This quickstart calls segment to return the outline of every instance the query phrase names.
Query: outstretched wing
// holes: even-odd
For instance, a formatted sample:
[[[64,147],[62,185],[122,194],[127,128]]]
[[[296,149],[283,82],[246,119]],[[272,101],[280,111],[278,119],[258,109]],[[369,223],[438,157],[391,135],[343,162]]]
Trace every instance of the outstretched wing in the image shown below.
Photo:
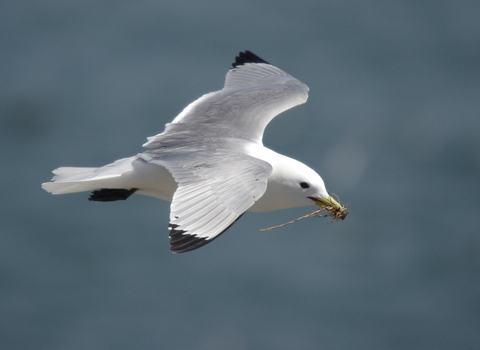
[[[220,137],[234,137],[261,143],[265,127],[278,114],[297,105],[305,103],[308,97],[308,86],[276,67],[268,63],[248,50],[240,53],[226,77],[225,84],[222,90],[206,94],[186,107],[166,128],[163,133],[150,138],[144,146],[150,148],[155,148],[161,145],[163,137],[168,134],[194,131],[196,135],[207,137],[211,136]]]
[[[221,234],[240,218],[243,213],[255,203],[265,192],[267,184],[267,179],[271,172],[272,168],[268,163],[253,157],[244,154],[221,151],[197,151],[163,157],[157,157],[147,153],[140,155],[148,162],[164,166],[170,171],[178,184],[177,189],[172,200],[169,226],[171,242],[171,250],[176,253],[185,252],[196,249],[210,242]]]
[[[248,50],[239,54],[227,75],[223,89],[203,96],[185,108],[166,128],[163,133],[149,139],[145,146],[150,149],[138,156],[149,162],[161,165],[170,171],[178,185],[172,201],[170,219],[171,250],[175,252],[185,252],[195,249],[212,241],[227,229],[264,194],[272,167],[266,162],[243,153],[246,144],[253,142],[261,144],[265,127],[276,115],[306,101],[308,96],[308,87],[285,72],[273,66]]]

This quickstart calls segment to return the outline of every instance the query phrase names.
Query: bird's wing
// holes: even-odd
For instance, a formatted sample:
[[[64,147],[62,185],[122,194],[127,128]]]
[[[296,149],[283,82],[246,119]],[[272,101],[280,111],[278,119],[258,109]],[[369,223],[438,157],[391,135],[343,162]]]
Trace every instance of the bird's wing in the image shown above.
[[[178,253],[196,249],[212,241],[230,227],[249,208],[264,194],[267,186],[267,179],[273,169],[268,163],[242,153],[209,150],[173,154],[145,153],[140,156],[150,163],[162,165],[168,169],[176,181],[178,186],[172,200],[169,226],[172,251]]]
[[[296,79],[250,52],[246,51],[239,54],[227,75],[224,89],[205,95],[185,108],[166,128],[163,133],[151,138],[144,146],[150,149],[139,156],[148,162],[161,165],[170,171],[178,185],[172,201],[170,219],[171,250],[175,252],[183,252],[195,249],[212,241],[227,229],[264,194],[272,167],[266,162],[243,153],[246,143],[252,142],[261,143],[264,130],[269,121],[278,114],[294,106],[305,102],[308,95],[308,87]]]
[[[240,52],[226,77],[225,84],[222,90],[206,94],[186,107],[166,128],[163,133],[150,138],[144,146],[148,148],[155,148],[160,146],[164,137],[169,134],[178,133],[188,134],[193,132],[198,136],[233,137],[261,143],[265,127],[276,115],[297,105],[305,103],[308,97],[308,86],[276,67],[268,63],[249,51]]]

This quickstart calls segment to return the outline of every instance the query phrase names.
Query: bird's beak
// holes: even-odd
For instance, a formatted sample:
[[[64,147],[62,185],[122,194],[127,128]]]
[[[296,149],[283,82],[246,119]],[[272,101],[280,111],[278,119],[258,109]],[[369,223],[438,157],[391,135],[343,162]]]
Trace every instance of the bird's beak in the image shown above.
[[[308,197],[315,202],[316,205],[322,208],[313,213],[325,210],[329,213],[319,216],[330,216],[334,219],[332,221],[344,220],[349,212],[345,210],[348,207],[339,203],[333,198],[330,196],[326,199],[318,197]]]
[[[345,211],[345,207],[344,207],[333,198],[330,195],[328,199],[311,197],[310,198],[315,201],[315,204],[320,207],[333,207],[335,211],[343,212]]]

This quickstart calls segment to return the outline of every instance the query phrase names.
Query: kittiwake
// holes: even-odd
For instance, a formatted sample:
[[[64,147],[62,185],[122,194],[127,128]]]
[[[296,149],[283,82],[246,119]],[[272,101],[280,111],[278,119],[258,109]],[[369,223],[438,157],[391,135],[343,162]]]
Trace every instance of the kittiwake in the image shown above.
[[[163,133],[148,138],[148,142],[143,145],[147,150],[132,157],[121,159],[102,167],[61,167],[53,171],[55,175],[51,182],[43,183],[42,188],[53,194],[61,194],[92,191],[89,200],[106,202],[126,199],[134,193],[154,197],[171,202],[170,211],[169,233],[171,250],[176,253],[191,251],[212,241],[223,233],[247,211],[262,212],[313,205],[332,208],[343,211],[343,207],[328,194],[323,180],[314,170],[299,161],[277,153],[263,146],[262,139],[265,127],[278,114],[295,106],[306,102],[309,88],[303,83],[247,50],[239,53],[227,74],[223,89],[204,95],[186,107],[171,123],[167,124]]]

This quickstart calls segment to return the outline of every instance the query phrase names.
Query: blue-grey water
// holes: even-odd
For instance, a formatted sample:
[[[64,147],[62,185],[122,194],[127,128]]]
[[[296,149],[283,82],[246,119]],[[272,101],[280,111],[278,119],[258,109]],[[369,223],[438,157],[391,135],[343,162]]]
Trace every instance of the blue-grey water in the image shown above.
[[[0,12],[0,144],[1,148],[0,273],[0,349],[210,349],[480,349],[480,2],[473,0],[406,1],[307,1],[146,1],[6,1]],[[310,101],[277,117],[266,130],[264,145],[309,164],[321,174],[329,189],[349,205],[351,213],[343,223],[311,218],[271,232],[258,231],[308,213],[310,207],[271,213],[248,213],[217,241],[189,254],[170,254],[167,227],[170,203],[137,195],[124,202],[90,203],[86,193],[52,197],[39,186],[50,179],[52,169],[61,166],[98,166],[141,152],[146,137],[159,133],[190,102],[205,93],[222,88],[226,72],[238,51],[248,49],[309,85]]]

